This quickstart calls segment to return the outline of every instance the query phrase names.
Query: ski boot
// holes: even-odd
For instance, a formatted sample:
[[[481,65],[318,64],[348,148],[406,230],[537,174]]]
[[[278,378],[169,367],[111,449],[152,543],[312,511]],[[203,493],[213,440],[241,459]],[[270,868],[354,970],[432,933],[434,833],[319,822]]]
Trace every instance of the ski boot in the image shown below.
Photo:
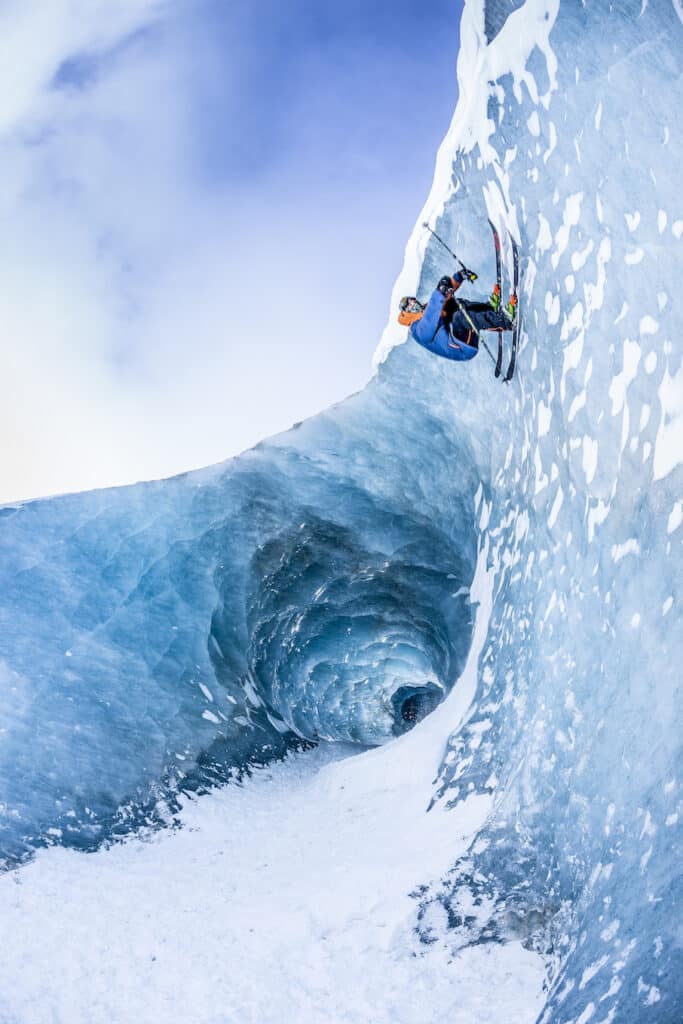
[[[499,312],[501,304],[501,294],[500,287],[497,283],[494,287],[489,299],[489,303],[491,307],[495,312]]]
[[[518,300],[517,299],[517,294],[513,293],[510,296],[505,308],[505,313],[513,324],[516,317]]]

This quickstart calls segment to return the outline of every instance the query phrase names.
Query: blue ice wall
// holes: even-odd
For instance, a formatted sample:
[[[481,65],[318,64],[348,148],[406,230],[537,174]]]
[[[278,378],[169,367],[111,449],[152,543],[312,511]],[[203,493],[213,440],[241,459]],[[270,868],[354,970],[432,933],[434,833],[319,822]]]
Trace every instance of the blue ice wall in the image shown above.
[[[488,793],[495,809],[468,853],[416,906],[416,930],[426,946],[520,939],[547,956],[550,982],[544,1024],[676,1023],[683,1017],[681,909],[681,494],[683,203],[680,196],[683,17],[678,2],[577,0],[482,4],[471,0],[463,21],[462,133],[452,152],[452,186],[435,227],[467,262],[494,276],[486,214],[515,229],[525,254],[522,339],[516,379],[509,387],[495,381],[485,353],[467,366],[447,364],[412,344],[395,347],[363,393],[227,464],[164,482],[51,500],[2,510],[0,538],[0,843],[10,861],[45,841],[91,848],[103,839],[171,813],[178,788],[199,788],[307,739],[383,743],[425,714],[457,680],[470,642],[469,586],[479,557],[494,575],[494,596],[476,695],[467,719],[450,737],[433,797],[454,807],[469,793]],[[425,295],[448,266],[435,245],[426,246],[419,289]],[[536,33],[521,75],[511,73],[507,56]],[[484,95],[486,125],[466,121]]]
[[[677,3],[575,2],[524,5],[503,28],[550,24],[549,48],[533,48],[522,80],[510,74],[472,85],[488,87],[489,154],[478,145],[454,155],[453,188],[437,228],[470,261],[485,235],[481,198],[501,196],[526,252],[523,338],[517,379],[501,397],[482,358],[469,379],[467,396],[490,427],[491,408],[504,401],[503,429],[496,414],[486,513],[490,563],[496,570],[494,609],[480,665],[480,688],[468,722],[450,738],[435,797],[455,805],[472,791],[492,794],[496,810],[470,851],[421,902],[419,928],[424,942],[438,941],[445,926],[452,948],[471,942],[520,938],[548,955],[550,990],[543,1023],[671,1022],[683,1020],[681,832],[681,591],[683,395],[681,298],[683,214],[680,173],[683,142],[676,115],[682,100],[683,15]],[[440,254],[432,247],[425,262],[423,287],[435,278]],[[479,37],[479,55],[487,60],[486,40]],[[517,28],[503,42],[514,48]]]
[[[419,395],[396,421],[400,386],[389,376],[335,410],[220,467],[161,482],[47,500],[2,510],[0,534],[0,727],[0,842],[4,857],[15,858],[39,843],[58,841],[88,850],[112,835],[167,817],[178,789],[198,788],[281,753],[294,743],[321,739],[378,744],[410,727],[441,700],[458,675],[469,648],[471,618],[468,591],[477,553],[471,512],[478,478],[472,446]],[[427,426],[430,435],[427,455],[421,433]]]

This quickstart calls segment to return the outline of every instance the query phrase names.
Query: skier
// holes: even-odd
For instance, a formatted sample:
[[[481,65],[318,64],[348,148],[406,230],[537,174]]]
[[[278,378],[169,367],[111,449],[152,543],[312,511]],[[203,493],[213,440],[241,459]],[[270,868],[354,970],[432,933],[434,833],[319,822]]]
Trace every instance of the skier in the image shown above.
[[[398,323],[409,327],[413,339],[432,353],[452,360],[461,361],[472,359],[477,353],[479,345],[479,332],[484,330],[500,332],[512,330],[517,299],[513,294],[504,312],[500,308],[501,299],[499,285],[495,286],[489,302],[475,302],[455,299],[454,295],[466,279],[472,280],[471,272],[457,272],[453,277],[443,276],[425,307],[416,297],[408,296],[401,299]]]

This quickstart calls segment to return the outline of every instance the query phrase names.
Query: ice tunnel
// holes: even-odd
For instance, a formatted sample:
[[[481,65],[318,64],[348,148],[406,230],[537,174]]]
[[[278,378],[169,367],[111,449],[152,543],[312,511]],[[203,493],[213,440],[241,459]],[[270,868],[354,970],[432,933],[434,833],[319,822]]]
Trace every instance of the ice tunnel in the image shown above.
[[[178,791],[201,788],[307,741],[382,744],[413,728],[456,689],[476,625],[484,634],[473,699],[452,727],[431,802],[456,812],[473,794],[489,800],[487,821],[439,883],[424,884],[416,904],[415,929],[421,949],[520,941],[546,958],[547,998],[540,1024],[673,1024],[683,1017],[681,907],[681,577],[683,374],[680,343],[683,210],[680,191],[683,16],[679,0],[467,0],[462,18],[458,106],[437,158],[434,184],[408,245],[392,308],[403,293],[425,298],[446,268],[443,253],[421,226],[426,219],[479,273],[483,289],[495,275],[488,219],[499,225],[509,277],[511,235],[523,249],[522,328],[516,375],[507,387],[495,379],[485,351],[465,367],[445,363],[411,343],[392,319],[377,350],[377,373],[360,394],[228,463],[165,481],[0,509],[0,845],[10,864],[45,842],[90,848],[145,821],[165,820]],[[484,613],[469,594],[482,573],[490,581],[491,607]]]

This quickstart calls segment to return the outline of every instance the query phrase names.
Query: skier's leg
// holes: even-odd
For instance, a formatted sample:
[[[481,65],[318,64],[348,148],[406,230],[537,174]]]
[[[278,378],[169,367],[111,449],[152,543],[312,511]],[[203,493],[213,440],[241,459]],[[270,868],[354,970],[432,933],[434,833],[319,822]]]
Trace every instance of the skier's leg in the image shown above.
[[[453,317],[449,329],[450,340],[449,348],[457,350],[458,354],[456,358],[463,360],[471,359],[478,353],[479,339],[476,333],[472,328],[463,311],[457,310]]]
[[[491,311],[492,309],[490,302],[469,301],[460,303],[465,306],[468,311],[477,313],[482,312]]]
[[[487,304],[483,309],[472,310],[471,306],[468,311],[471,318],[478,330],[499,330],[508,331],[512,329],[512,322],[505,312],[492,310]]]
[[[457,310],[454,314],[448,326],[450,332],[457,340],[467,342],[468,337],[472,334],[476,340],[476,336],[472,330],[471,325],[467,318],[468,316],[474,321],[469,312],[469,306],[467,315],[462,310]]]

